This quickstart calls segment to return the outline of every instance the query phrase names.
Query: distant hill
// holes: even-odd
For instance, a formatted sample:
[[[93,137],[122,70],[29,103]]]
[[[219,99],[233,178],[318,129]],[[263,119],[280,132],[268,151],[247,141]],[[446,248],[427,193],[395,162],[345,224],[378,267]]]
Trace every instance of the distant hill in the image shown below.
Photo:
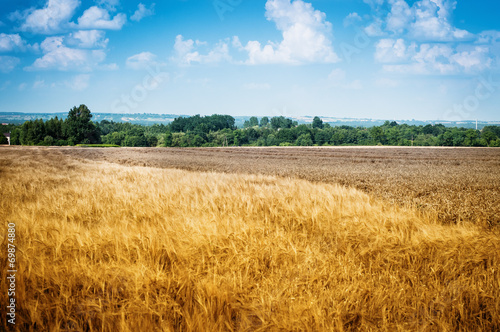
[[[163,124],[168,124],[178,117],[187,117],[186,115],[164,114],[154,114],[150,113],[134,114],[129,113],[125,114],[111,113],[93,113],[93,121],[99,122],[103,120],[118,122],[127,122],[144,125]],[[8,112],[0,112],[0,123],[21,124],[26,121],[38,119],[47,120],[56,117],[65,119],[68,113],[30,113]],[[334,126],[370,127],[383,125],[386,120],[374,119],[341,118],[329,117],[321,117],[324,122]],[[395,120],[398,124],[419,125],[436,124],[440,123],[447,127],[476,128],[476,120],[460,121],[449,121],[429,120],[425,121],[411,120]],[[285,116],[301,124],[306,123],[312,123],[314,116]],[[478,121],[477,126],[479,130],[485,126],[496,125],[500,125],[500,121]],[[243,127],[244,122],[250,118],[249,116],[234,116],[235,120],[235,124],[239,127]]]

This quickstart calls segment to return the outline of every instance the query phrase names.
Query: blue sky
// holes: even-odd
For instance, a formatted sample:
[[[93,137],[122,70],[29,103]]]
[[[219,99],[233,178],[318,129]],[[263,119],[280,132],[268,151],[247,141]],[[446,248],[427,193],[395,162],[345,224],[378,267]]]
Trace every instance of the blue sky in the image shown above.
[[[67,112],[72,106],[84,103],[94,112],[127,113],[211,114],[287,116],[316,115],[331,117],[436,120],[500,120],[500,2],[483,0],[316,0],[202,0],[135,1],[129,0],[1,0],[0,25],[0,112]]]

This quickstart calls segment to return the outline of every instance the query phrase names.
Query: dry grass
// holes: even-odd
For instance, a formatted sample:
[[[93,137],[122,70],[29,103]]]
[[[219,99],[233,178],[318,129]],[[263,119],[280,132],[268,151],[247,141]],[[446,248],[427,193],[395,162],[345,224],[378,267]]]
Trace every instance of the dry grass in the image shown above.
[[[18,267],[18,330],[75,331],[236,331],[423,330],[500,330],[500,233],[471,224],[444,226],[428,214],[378,201],[359,191],[332,184],[316,183],[298,179],[267,176],[193,172],[75,160],[55,150],[40,148],[12,148],[0,150],[0,219],[17,223]],[[0,255],[1,289],[6,290],[6,238],[4,234]],[[7,296],[4,290],[0,294],[0,305],[5,308]],[[1,315],[0,326],[6,328],[5,315]]]
[[[64,153],[79,158],[94,160],[104,160],[120,164],[175,168],[197,171],[212,171],[232,173],[260,174],[305,179],[310,181],[339,184],[359,189],[374,196],[402,206],[409,206],[435,213],[440,221],[445,224],[454,224],[469,221],[489,227],[500,224],[500,148],[416,148],[342,147],[340,148],[246,148],[160,149],[142,148],[101,150],[97,149],[62,149]]]

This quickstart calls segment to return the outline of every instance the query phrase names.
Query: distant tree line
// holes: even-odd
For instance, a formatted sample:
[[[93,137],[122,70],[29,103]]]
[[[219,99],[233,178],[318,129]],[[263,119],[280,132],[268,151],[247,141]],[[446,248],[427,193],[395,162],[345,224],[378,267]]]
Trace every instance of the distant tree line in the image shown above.
[[[132,147],[205,147],[228,146],[297,146],[380,145],[403,146],[449,146],[500,147],[500,126],[488,126],[480,130],[461,128],[450,128],[440,124],[434,125],[419,126],[387,121],[382,125],[369,128],[362,127],[340,126],[333,127],[316,116],[311,124],[300,124],[283,116],[268,118],[251,117],[242,128],[237,128],[233,117],[226,115],[179,117],[169,124],[148,126],[128,123],[121,123],[104,120],[98,123],[91,122],[91,113],[85,105],[71,109],[66,120],[54,118],[45,122],[41,120],[28,121],[19,126],[10,126],[12,145],[46,145],[107,144]]]
[[[89,109],[83,104],[78,107],[73,107],[69,112],[67,118],[63,120],[56,117],[45,122],[40,119],[24,122],[22,125],[11,128],[11,144],[16,145],[60,145],[73,145],[82,143],[89,144],[93,144],[100,143],[101,139],[99,127],[91,121],[92,115]]]
[[[270,118],[264,117],[260,119],[253,117],[246,121],[242,129],[226,129],[217,131],[177,130],[170,125],[165,127],[170,131],[165,134],[166,138],[162,145],[172,147],[205,146],[280,146],[369,145],[415,146],[455,146],[500,147],[500,126],[487,126],[481,131],[472,129],[458,128],[448,128],[441,124],[421,126],[402,124],[386,121],[383,125],[369,128],[361,127],[339,126],[333,127],[316,116],[311,124],[300,124],[282,116]]]

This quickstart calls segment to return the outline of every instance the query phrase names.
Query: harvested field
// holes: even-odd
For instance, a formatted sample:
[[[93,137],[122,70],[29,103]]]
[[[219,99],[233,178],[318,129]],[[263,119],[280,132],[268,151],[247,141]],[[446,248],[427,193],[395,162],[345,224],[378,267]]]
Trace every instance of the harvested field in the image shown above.
[[[59,150],[68,155],[82,159],[107,161],[120,164],[182,169],[196,171],[211,171],[229,173],[262,174],[284,177],[292,177],[316,182],[335,183],[356,188],[392,203],[404,206],[414,206],[425,212],[436,213],[439,220],[446,224],[470,221],[485,226],[500,225],[500,149],[476,148],[397,148],[383,147],[271,148],[160,148],[80,149],[68,148]]]
[[[74,156],[86,154],[102,155],[99,150],[67,149],[64,155],[57,149],[37,148],[0,148],[0,220],[16,224],[16,331],[242,331],[495,331],[500,329],[500,234],[497,228],[488,229],[471,223],[443,225],[430,215],[373,198],[359,190],[338,185],[265,175],[227,174],[124,165]],[[147,151],[162,157],[168,150],[136,150],[120,149],[109,154],[136,156],[122,164],[148,161]],[[7,289],[7,249],[0,251],[0,289]],[[7,307],[7,291],[0,292],[0,307]],[[0,318],[0,330],[8,329],[4,313]],[[7,247],[7,232],[1,232],[2,249]],[[201,153],[194,149],[184,153]]]

